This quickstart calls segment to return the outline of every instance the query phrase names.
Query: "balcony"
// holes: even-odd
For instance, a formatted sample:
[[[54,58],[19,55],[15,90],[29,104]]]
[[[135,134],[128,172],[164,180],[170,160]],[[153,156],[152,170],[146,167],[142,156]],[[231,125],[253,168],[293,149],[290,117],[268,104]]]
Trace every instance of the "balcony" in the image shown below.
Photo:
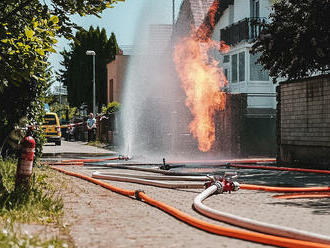
[[[266,18],[246,18],[229,26],[225,28],[220,30],[220,40],[224,41],[226,44],[230,45],[234,45],[242,41],[249,41],[249,42],[254,40],[258,37],[260,32],[262,28],[261,24],[265,22]]]

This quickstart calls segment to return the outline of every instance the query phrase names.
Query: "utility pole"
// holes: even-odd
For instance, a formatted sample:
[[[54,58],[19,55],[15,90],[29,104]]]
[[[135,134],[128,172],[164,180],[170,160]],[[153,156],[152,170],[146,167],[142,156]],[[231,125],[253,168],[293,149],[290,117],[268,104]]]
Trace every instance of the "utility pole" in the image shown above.
[[[172,22],[173,28],[174,30],[175,18],[175,0],[172,0]]]
[[[95,51],[88,50],[87,52],[86,50],[86,55],[89,56],[93,56],[93,114],[95,118],[96,112],[96,108],[95,91],[95,55],[96,55]]]

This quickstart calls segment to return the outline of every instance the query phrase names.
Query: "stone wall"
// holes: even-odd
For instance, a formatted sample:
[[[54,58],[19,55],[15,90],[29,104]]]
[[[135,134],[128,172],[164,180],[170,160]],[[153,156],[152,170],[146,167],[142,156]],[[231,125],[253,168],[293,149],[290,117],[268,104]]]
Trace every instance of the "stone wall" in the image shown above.
[[[277,88],[278,94],[278,123],[277,127],[278,131],[278,158],[279,162],[297,163],[309,165],[312,167],[330,168],[330,75],[323,75],[301,80],[285,82],[281,83]]]

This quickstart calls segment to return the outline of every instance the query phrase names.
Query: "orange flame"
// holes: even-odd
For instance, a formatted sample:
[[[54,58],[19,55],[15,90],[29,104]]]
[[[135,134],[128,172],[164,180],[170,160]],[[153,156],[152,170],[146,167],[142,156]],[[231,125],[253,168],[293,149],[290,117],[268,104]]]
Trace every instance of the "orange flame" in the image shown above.
[[[213,60],[209,63],[209,58],[207,53],[209,49],[217,48],[226,53],[230,48],[222,42],[216,42],[206,37],[210,30],[203,30],[206,25],[201,25],[198,30],[194,31],[191,35],[178,41],[174,48],[174,60],[177,72],[184,88],[186,96],[186,105],[190,110],[193,116],[193,119],[189,126],[190,130],[194,137],[198,139],[198,146],[199,150],[206,152],[210,150],[215,140],[215,129],[214,116],[217,111],[225,109],[226,101],[226,94],[220,89],[227,85],[227,80],[222,70],[218,65],[217,61]],[[208,14],[212,22],[214,12],[211,8]],[[212,26],[215,23],[210,22]]]

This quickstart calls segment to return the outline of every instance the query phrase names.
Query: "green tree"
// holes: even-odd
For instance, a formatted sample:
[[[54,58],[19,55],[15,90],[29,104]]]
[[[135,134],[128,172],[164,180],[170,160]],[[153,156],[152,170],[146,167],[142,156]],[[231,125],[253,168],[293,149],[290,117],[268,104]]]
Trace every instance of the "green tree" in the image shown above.
[[[56,38],[62,36],[69,38],[73,37],[72,33],[74,28],[80,28],[70,20],[70,16],[74,14],[78,14],[82,16],[91,14],[97,15],[106,8],[111,6],[116,2],[122,0],[101,0],[97,1],[91,0],[51,0],[46,2],[39,0],[0,0],[0,102],[0,154],[10,134],[21,119],[29,115],[28,121],[37,121],[43,95],[48,86],[49,76],[46,70],[48,66],[47,57],[51,53],[56,51],[52,48],[57,41]]]
[[[109,105],[102,107],[102,114],[106,114],[109,115],[119,111],[120,109],[120,103],[119,103],[115,101],[111,102],[107,104]]]
[[[330,0],[307,0],[303,1],[297,0],[276,0],[273,5],[273,11],[270,16],[271,22],[263,24],[263,29],[257,42],[254,44],[252,52],[255,53],[261,52],[258,62],[262,64],[266,70],[267,68],[270,74],[275,80],[280,77],[286,77],[289,79],[294,79],[308,76],[315,72],[328,73],[330,68],[330,31],[329,27],[330,19]]]
[[[96,84],[96,104],[100,107],[107,102],[107,73],[106,64],[115,59],[115,56],[118,52],[118,46],[115,35],[113,32],[108,40],[105,29],[96,28],[90,27],[88,31],[82,30],[76,33],[74,41],[70,45],[70,51],[65,50],[61,53],[63,57],[61,64],[65,69],[59,71],[59,80],[63,82],[67,87],[68,93],[68,100],[71,106],[80,107],[83,103],[87,104],[90,111],[92,110],[93,98],[92,92],[93,86],[92,80],[93,78],[93,71],[92,56],[86,56],[86,50],[92,50],[96,52],[95,72]]]

